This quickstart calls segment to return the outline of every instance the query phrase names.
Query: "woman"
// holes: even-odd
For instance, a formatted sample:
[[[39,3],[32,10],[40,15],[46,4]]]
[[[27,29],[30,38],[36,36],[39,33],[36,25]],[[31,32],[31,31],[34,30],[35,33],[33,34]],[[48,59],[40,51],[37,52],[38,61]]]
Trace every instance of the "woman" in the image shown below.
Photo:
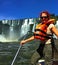
[[[31,59],[31,63],[34,65],[38,59],[44,57],[44,54],[45,54],[45,58],[47,60],[46,63],[47,61],[49,62],[49,61],[51,61],[51,55],[52,53],[51,52],[52,52],[51,45],[53,45],[53,44],[51,44],[51,41],[52,41],[52,36],[54,32],[55,35],[58,37],[58,31],[54,25],[55,19],[50,19],[50,14],[47,11],[44,11],[40,13],[40,21],[42,22],[36,26],[36,28],[34,32],[34,36],[31,37],[25,40],[22,40],[20,44],[22,45],[25,44],[27,42],[31,41],[31,40],[34,40],[34,39],[40,39],[41,42],[38,49],[37,49],[37,52],[32,56],[33,60]],[[49,53],[51,53],[51,54],[50,54],[47,56],[47,54],[46,51],[48,51]],[[37,57],[34,57],[36,54],[39,55]],[[50,58],[48,61],[47,58]],[[46,46],[44,47],[44,46]],[[45,51],[43,52],[43,51]],[[44,52],[45,52],[45,53]],[[43,54],[44,53],[44,54]],[[49,65],[50,65],[50,64]]]

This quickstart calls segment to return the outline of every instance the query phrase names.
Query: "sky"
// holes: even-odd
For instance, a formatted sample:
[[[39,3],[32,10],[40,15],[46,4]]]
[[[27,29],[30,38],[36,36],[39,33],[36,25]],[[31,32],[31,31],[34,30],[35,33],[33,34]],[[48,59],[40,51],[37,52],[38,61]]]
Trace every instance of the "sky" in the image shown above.
[[[58,0],[0,0],[0,20],[7,19],[18,19],[31,18],[35,18],[39,16],[40,12],[45,11],[43,10],[47,10],[49,13],[53,14],[58,15]]]

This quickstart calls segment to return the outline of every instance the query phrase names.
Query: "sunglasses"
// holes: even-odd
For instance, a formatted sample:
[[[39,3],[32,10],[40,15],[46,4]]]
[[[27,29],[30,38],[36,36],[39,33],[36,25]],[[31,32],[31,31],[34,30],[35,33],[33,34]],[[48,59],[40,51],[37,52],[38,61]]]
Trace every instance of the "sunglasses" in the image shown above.
[[[48,16],[39,17],[42,19],[45,18],[48,18]]]

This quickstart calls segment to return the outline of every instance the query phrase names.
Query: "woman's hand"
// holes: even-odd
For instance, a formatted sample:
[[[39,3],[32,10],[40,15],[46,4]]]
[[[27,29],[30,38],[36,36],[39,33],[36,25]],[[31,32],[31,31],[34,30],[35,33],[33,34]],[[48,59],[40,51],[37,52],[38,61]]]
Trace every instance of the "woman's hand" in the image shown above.
[[[20,45],[22,45],[26,43],[25,40],[22,40],[20,43]]]

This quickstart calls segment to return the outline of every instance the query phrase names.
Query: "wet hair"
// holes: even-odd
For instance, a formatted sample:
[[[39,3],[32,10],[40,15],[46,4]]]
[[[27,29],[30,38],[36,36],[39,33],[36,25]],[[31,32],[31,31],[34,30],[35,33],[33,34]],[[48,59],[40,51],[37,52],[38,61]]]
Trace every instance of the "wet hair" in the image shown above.
[[[40,13],[40,18],[42,15],[42,13],[45,13],[47,16],[49,20],[50,16],[50,15],[48,11],[44,11]]]

